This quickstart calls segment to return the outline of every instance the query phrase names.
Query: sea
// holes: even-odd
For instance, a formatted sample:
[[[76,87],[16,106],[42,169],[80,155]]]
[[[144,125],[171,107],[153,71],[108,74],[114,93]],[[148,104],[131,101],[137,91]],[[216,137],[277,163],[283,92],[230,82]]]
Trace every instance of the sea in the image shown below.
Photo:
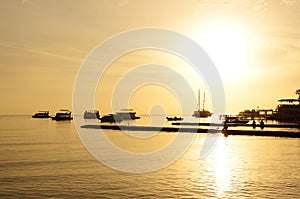
[[[295,198],[300,199],[300,138],[265,137],[257,136],[231,136],[225,137],[220,134],[209,135],[201,134],[162,132],[128,132],[120,130],[112,130],[90,129],[80,130],[80,125],[89,121],[54,121],[47,119],[36,119],[26,116],[0,116],[0,198]],[[84,135],[95,137],[93,140],[94,148],[87,145]],[[169,147],[169,152],[159,153]],[[121,155],[115,152],[115,148],[121,151]],[[204,148],[207,154],[201,154]],[[106,139],[97,140],[101,136]],[[177,145],[171,146],[176,141]],[[113,143],[111,146],[107,142]]]

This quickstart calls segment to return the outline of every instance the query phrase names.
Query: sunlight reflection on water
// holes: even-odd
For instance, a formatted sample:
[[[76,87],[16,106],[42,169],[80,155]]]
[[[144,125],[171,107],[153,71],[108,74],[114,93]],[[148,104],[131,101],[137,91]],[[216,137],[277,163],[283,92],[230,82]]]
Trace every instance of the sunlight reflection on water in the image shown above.
[[[86,150],[81,143],[72,122],[57,122],[49,120],[35,120],[27,116],[0,116],[0,179],[1,183],[0,188],[1,196],[5,198],[30,198],[34,197],[41,198],[47,197],[60,198],[150,198],[290,198],[300,198],[299,192],[300,186],[300,166],[300,139],[250,136],[238,136],[220,137],[214,149],[206,158],[199,158],[199,151],[203,146],[204,134],[198,134],[192,145],[184,155],[171,165],[158,171],[142,174],[133,174],[116,171],[96,161]],[[109,130],[105,132],[126,145],[126,140],[119,136],[122,132]],[[120,158],[111,156],[108,149],[102,149],[119,164],[127,164]],[[173,136],[172,133],[161,133],[163,139]],[[143,151],[154,146],[144,146]],[[133,143],[127,143],[130,147],[139,147],[130,145]],[[160,160],[167,158],[163,155]]]
[[[227,146],[225,145],[225,141],[224,139],[220,139],[213,151],[211,155],[212,157],[213,164],[212,164],[215,177],[215,184],[217,193],[215,194],[219,197],[223,197],[225,191],[230,191],[231,185],[231,178],[232,174],[231,173],[230,160],[228,159],[228,155]]]

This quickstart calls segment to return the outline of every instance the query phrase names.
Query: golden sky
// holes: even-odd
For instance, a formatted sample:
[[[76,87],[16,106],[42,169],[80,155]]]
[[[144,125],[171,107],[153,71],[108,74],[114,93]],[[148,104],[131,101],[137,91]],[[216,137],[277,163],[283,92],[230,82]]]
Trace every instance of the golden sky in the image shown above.
[[[202,46],[211,57],[218,69],[224,85],[226,98],[227,112],[237,112],[246,108],[275,108],[278,99],[288,97],[296,97],[295,91],[300,85],[300,1],[294,0],[191,0],[184,1],[176,0],[153,1],[139,0],[119,0],[1,0],[0,5],[0,89],[1,96],[0,114],[31,114],[38,110],[49,110],[53,113],[61,108],[72,108],[72,94],[74,81],[81,64],[90,52],[102,41],[120,32],[143,27],[155,27],[173,30],[188,36]],[[116,69],[124,63],[131,65],[149,62],[149,57],[155,56],[158,63],[160,56],[165,60],[169,55],[153,55],[150,51],[121,58],[114,64]],[[96,108],[105,113],[109,113],[109,107],[105,105],[110,99],[103,94],[103,88],[99,88],[97,97]],[[185,64],[175,58],[167,63],[179,68],[187,79],[194,78]],[[132,102],[133,106],[141,112],[148,112],[140,101],[141,96],[137,92],[136,103]],[[106,81],[108,86],[115,81],[113,74],[107,73]],[[199,85],[192,85],[196,95]]]

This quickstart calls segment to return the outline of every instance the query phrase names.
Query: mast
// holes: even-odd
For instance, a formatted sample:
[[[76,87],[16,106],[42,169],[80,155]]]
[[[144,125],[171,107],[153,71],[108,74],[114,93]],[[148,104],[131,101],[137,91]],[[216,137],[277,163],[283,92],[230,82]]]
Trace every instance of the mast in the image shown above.
[[[300,106],[300,89],[297,89],[295,93],[298,95],[298,102]]]

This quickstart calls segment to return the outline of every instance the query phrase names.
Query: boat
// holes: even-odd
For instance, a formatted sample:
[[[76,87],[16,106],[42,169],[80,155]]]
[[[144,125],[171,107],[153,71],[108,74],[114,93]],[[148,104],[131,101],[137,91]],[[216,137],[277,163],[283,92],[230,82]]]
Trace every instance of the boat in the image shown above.
[[[248,109],[240,112],[239,113],[238,115],[241,117],[246,118],[250,118],[252,120],[256,119],[254,118],[259,118],[260,116],[260,111],[258,110],[253,109],[251,110]]]
[[[121,109],[121,111],[120,112],[116,112],[116,114],[119,118],[120,117],[121,120],[136,120],[141,118],[138,116],[136,116],[136,112],[132,109]]]
[[[200,106],[200,89],[198,92],[198,110],[194,111],[194,114],[191,116],[198,118],[206,118],[211,116],[213,114],[211,113],[207,110],[205,110],[205,94],[204,92],[203,106],[201,111]]]
[[[232,124],[246,124],[250,121],[249,120],[239,116],[240,115],[221,115],[220,118],[220,120],[223,120],[227,122],[225,123]]]
[[[249,120],[237,117],[227,117],[229,118],[225,118],[227,119],[227,123],[238,124],[246,124],[250,121]]]
[[[165,118],[169,121],[180,121],[184,119],[182,117],[178,117],[174,116],[176,117],[167,117]]]
[[[56,113],[56,115],[51,117],[52,120],[60,121],[63,120],[71,120],[74,118],[72,117],[71,116],[71,111],[70,111],[66,109],[60,109],[62,110],[58,110],[60,111]]]
[[[83,117],[85,118],[83,119],[100,119],[100,115],[98,110],[86,110],[84,113]]]
[[[116,114],[108,114],[110,115],[106,115],[100,118],[101,123],[107,122],[112,123],[118,123],[122,121],[122,119]]]
[[[289,99],[291,98],[285,99],[280,99],[278,100],[278,104],[275,110],[271,109],[258,109],[254,110],[253,108],[250,112],[250,110],[245,110],[239,113],[239,116],[246,119],[250,119],[252,120],[257,119],[276,120],[280,122],[287,122],[296,123],[300,121],[300,89],[299,89],[294,92],[298,95],[298,99]]]
[[[49,111],[39,111],[33,115],[32,114],[32,118],[50,118]]]
[[[275,119],[274,115],[275,111],[272,109],[259,109],[259,107],[256,109],[240,111],[238,115],[243,118],[247,119],[256,120],[254,119],[259,119],[274,120]]]
[[[198,118],[206,118],[211,116],[212,114],[207,110],[198,110],[193,112],[195,113],[191,116]]]
[[[276,108],[274,115],[275,119],[280,121],[289,122],[296,122],[300,121],[300,89],[299,89],[294,92],[298,95],[298,99],[282,99],[278,100],[279,103]]]

